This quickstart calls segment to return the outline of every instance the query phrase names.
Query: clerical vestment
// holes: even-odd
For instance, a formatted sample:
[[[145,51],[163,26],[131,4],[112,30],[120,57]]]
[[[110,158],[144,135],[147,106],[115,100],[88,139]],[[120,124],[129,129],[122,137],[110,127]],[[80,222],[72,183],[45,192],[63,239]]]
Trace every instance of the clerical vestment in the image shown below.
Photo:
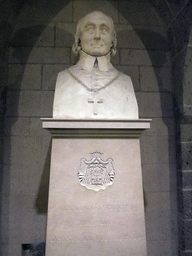
[[[110,62],[110,55],[96,58],[81,52],[79,62],[75,65],[66,70],[63,71],[58,74],[56,85],[53,108],[53,118],[64,119],[112,119],[110,120],[119,119],[138,119],[138,107],[132,83],[131,78],[115,69]]]

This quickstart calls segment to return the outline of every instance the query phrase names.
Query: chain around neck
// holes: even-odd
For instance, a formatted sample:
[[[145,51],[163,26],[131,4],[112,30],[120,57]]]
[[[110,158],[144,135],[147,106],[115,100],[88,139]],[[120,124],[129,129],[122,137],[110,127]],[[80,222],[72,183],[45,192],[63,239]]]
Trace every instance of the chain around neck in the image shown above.
[[[68,73],[80,84],[86,89],[91,92],[97,92],[104,89],[113,83],[121,74],[121,72],[117,72],[119,73],[110,81],[105,85],[103,87],[97,88],[90,88],[77,77],[70,71],[68,70],[70,69],[67,69]]]

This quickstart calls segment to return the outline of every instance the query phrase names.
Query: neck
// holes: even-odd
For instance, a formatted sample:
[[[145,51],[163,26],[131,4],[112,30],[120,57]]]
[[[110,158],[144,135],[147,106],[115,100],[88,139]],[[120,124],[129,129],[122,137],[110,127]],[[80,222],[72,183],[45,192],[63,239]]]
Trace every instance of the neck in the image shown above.
[[[89,54],[82,50],[81,49],[79,63],[81,63],[81,66],[86,70],[91,71],[94,67],[95,60],[97,59],[98,67],[99,71],[107,71],[109,70],[110,62],[110,53],[104,56],[93,56]]]

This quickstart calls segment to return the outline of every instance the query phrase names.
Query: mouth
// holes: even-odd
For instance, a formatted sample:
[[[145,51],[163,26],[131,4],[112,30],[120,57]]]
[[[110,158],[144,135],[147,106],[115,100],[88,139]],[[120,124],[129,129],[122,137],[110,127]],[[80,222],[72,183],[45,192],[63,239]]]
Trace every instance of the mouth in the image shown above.
[[[104,45],[100,43],[92,43],[91,46],[94,47],[103,47]]]
[[[99,45],[94,45],[90,47],[94,48],[92,49],[99,50],[103,48],[103,46]]]

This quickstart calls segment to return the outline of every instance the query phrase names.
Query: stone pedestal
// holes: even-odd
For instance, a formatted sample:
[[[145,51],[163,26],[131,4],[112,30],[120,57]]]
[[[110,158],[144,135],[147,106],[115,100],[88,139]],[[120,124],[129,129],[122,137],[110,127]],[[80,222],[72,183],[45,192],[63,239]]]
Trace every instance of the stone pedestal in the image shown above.
[[[49,193],[48,216],[46,248],[46,256],[115,256],[119,255],[126,256],[147,256],[142,179],[139,137],[142,131],[150,127],[150,120],[108,121],[94,121],[43,119],[43,128],[48,129],[52,135],[52,147],[50,181]]]

